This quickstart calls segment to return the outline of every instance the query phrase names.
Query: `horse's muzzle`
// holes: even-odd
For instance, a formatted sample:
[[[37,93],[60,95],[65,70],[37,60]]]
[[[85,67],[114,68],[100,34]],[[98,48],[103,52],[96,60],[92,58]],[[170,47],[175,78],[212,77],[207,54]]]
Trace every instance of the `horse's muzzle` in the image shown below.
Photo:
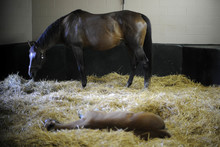
[[[36,77],[37,69],[34,69],[29,67],[28,72],[28,76],[29,74],[30,78],[34,78],[33,79]]]
[[[31,78],[32,78],[32,74],[30,70],[30,65],[28,69],[28,74],[30,77]]]

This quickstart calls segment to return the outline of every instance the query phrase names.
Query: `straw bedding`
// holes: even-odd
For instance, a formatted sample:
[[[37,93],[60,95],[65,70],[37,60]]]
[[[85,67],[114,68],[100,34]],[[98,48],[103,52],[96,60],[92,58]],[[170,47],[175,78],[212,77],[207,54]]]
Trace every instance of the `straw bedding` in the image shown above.
[[[143,77],[135,77],[133,84],[129,89],[125,87],[128,77],[127,75],[120,75],[116,73],[112,73],[102,77],[88,76],[88,86],[83,90],[79,81],[67,81],[63,82],[51,81],[45,81],[35,82],[31,80],[26,80],[16,74],[8,76],[5,80],[0,82],[0,146],[94,146],[220,146],[220,87],[216,86],[205,87],[198,83],[196,83],[181,75],[174,75],[162,77],[152,77],[149,89],[143,89]],[[157,138],[146,141],[142,140],[131,132],[126,132],[120,129],[116,131],[84,129],[70,130],[63,130],[55,132],[49,132],[44,129],[43,125],[43,121],[48,118],[52,118],[62,122],[71,122],[78,119],[78,112],[83,114],[87,111],[97,109],[108,112],[115,111],[129,111],[136,112],[145,111],[152,112],[161,116],[164,120],[168,129],[172,136],[171,138],[161,139]]]

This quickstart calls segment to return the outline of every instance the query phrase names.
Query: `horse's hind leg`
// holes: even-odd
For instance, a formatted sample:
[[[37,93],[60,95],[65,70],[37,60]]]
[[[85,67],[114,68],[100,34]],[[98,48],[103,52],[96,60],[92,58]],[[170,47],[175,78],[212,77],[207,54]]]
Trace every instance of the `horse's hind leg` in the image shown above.
[[[143,68],[144,72],[144,87],[147,88],[149,84],[150,75],[149,66],[149,60],[148,60],[142,47],[137,48],[134,52],[135,52],[135,56],[136,56],[138,62],[142,63]]]

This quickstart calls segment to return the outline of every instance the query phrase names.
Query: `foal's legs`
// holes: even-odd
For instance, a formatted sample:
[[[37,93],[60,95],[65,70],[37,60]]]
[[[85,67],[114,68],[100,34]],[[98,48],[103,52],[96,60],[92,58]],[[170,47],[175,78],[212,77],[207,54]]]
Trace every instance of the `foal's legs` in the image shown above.
[[[72,46],[72,49],[77,62],[78,69],[80,73],[82,85],[83,89],[85,87],[87,83],[87,79],[85,73],[84,61],[83,56],[83,49],[79,47],[75,46]]]
[[[81,119],[73,122],[71,123],[66,124],[62,124],[56,121],[51,119],[47,119],[44,124],[45,128],[49,131],[51,130],[55,130],[68,129],[68,130],[82,128],[87,127],[87,123],[86,123],[85,119]]]
[[[149,131],[145,132],[147,131],[143,131],[135,130],[134,133],[135,135],[139,136],[143,139],[148,140],[150,138],[167,138],[165,137],[169,138],[171,137],[170,133],[169,133],[164,129],[160,129],[162,130],[153,130]]]

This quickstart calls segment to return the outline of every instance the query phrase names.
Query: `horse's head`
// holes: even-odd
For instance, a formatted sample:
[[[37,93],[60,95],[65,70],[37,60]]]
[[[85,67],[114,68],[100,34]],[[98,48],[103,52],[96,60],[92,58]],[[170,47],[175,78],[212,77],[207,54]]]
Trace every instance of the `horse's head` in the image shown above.
[[[36,43],[38,42],[28,42],[29,46],[30,46],[29,55],[30,62],[29,65],[28,74],[31,78],[35,78],[38,70],[41,68],[45,60],[45,50],[39,47],[40,46]]]

